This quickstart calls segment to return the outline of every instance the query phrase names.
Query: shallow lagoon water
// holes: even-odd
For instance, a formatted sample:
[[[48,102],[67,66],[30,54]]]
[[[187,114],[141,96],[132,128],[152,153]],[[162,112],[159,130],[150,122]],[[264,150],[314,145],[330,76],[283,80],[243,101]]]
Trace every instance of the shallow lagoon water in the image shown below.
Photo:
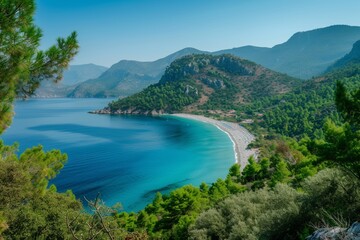
[[[20,145],[20,152],[29,147],[41,144],[46,150],[59,149],[68,155],[68,162],[57,177],[52,181],[61,192],[71,189],[80,200],[85,196],[89,199],[94,199],[99,192],[107,205],[112,205],[120,201],[126,211],[136,211],[141,209],[147,204],[151,202],[156,192],[167,193],[171,190],[187,184],[198,186],[201,182],[212,183],[218,178],[224,178],[235,160],[232,143],[226,134],[212,125],[192,120],[170,117],[118,116],[87,114],[88,111],[104,107],[111,100],[107,99],[33,99],[26,101],[17,101],[15,107],[16,114],[12,125],[1,137],[7,145],[17,141]]]

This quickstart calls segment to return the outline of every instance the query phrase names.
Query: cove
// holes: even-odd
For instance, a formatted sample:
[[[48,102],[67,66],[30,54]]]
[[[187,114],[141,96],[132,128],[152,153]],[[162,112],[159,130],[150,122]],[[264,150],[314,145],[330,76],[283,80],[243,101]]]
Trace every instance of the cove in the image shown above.
[[[26,101],[17,101],[15,105],[15,116],[12,125],[1,137],[5,144],[20,143],[20,154],[24,149],[41,144],[46,150],[59,149],[68,155],[68,162],[57,177],[50,182],[55,184],[61,193],[70,188],[78,198],[83,199],[84,195],[89,199],[94,199],[99,192],[106,205],[112,205],[120,201],[125,211],[138,211],[151,202],[156,192],[168,193],[172,190],[187,184],[198,186],[203,182],[212,183],[218,178],[225,178],[229,168],[234,162],[234,155],[232,143],[226,134],[212,125],[193,120],[170,117],[118,116],[88,114],[88,111],[104,107],[111,100],[107,99],[31,99]]]

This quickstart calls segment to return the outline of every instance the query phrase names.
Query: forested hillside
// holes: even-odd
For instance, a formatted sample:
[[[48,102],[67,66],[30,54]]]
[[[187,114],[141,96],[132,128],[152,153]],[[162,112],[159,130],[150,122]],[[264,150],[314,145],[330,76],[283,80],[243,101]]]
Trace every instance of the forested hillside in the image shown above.
[[[286,75],[277,73],[263,67],[252,62],[229,55],[212,56],[210,55],[189,55],[173,62],[166,70],[159,83],[151,86],[139,93],[129,97],[122,99],[109,104],[109,111],[129,114],[150,114],[156,112],[165,112],[169,113],[182,111],[189,112],[209,112],[213,111],[224,112],[231,112],[240,105],[252,102],[258,98],[264,96],[270,96],[280,93],[284,93],[289,91],[295,87],[300,85],[301,81],[290,77]]]
[[[266,98],[262,98],[255,102],[251,105],[245,106],[238,112],[243,119],[250,118],[256,119],[259,125],[269,130],[283,135],[292,137],[305,135],[314,136],[321,134],[321,129],[327,117],[339,123],[340,119],[335,107],[334,100],[334,91],[337,80],[342,79],[345,85],[350,89],[354,89],[360,85],[360,76],[353,74],[359,72],[359,66],[354,65],[325,75],[321,77],[308,81],[299,88],[290,93]]]
[[[336,83],[339,79],[346,85],[348,89],[357,89],[360,85],[360,69],[359,65],[360,57],[357,53],[359,50],[359,44],[355,43],[351,52],[334,64],[333,70],[319,77],[304,82],[302,86],[287,94],[270,97],[260,98],[251,105],[246,106],[238,113],[245,118],[254,118],[258,120],[260,126],[286,136],[301,136],[305,134],[309,136],[320,136],[322,133],[321,128],[328,117],[339,124],[340,118],[336,110],[334,102],[334,96]]]

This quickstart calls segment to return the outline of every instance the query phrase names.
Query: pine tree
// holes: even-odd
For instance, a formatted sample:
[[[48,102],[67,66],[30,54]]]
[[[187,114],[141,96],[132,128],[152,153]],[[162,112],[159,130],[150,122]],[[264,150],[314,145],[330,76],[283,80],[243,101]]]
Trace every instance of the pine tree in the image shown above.
[[[78,50],[77,35],[75,31],[68,38],[58,38],[56,44],[45,51],[38,50],[42,35],[41,31],[34,23],[33,17],[35,9],[35,5],[34,0],[1,0],[0,3],[0,101],[0,135],[11,123],[13,112],[13,101],[17,96],[26,97],[32,94],[39,86],[41,81],[46,80],[58,81],[61,80],[63,70],[67,68],[71,59],[74,57]]]
[[[68,194],[58,194],[54,186],[47,189],[48,181],[54,178],[65,162],[67,157],[56,150],[45,153],[40,146],[27,150],[18,158],[16,154],[17,146],[6,146],[0,141],[0,237],[23,239],[38,239],[40,235],[45,239],[65,239],[70,237],[66,230],[65,215],[80,211],[81,204]],[[32,94],[43,80],[59,81],[62,77],[63,70],[67,68],[71,59],[75,56],[78,50],[77,36],[75,32],[65,39],[59,37],[56,44],[45,51],[39,51],[39,46],[42,35],[41,31],[34,23],[33,17],[35,9],[34,0],[0,0],[0,135],[11,123],[13,112],[13,103],[16,97],[26,97]]]
[[[360,179],[360,88],[350,93],[348,91],[341,82],[337,82],[336,96],[336,105],[338,110],[345,120],[345,123],[340,126],[337,125],[332,121],[328,119],[324,126],[324,131],[325,139],[317,140],[316,143],[318,154],[321,160],[326,161],[331,164],[338,165],[357,178]]]
[[[349,123],[357,125],[357,130],[359,130],[360,124],[360,89],[357,90],[351,93],[348,92],[342,82],[338,81],[337,84],[336,93],[335,91],[336,105],[338,111],[339,111],[346,121],[350,122]]]

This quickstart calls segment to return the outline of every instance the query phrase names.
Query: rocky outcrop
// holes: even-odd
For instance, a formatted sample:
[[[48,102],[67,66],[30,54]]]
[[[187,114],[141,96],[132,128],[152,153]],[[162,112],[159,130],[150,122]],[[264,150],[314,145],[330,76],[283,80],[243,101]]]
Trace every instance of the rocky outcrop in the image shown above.
[[[111,109],[107,107],[103,109],[91,111],[88,113],[95,114],[104,114],[123,115],[139,115],[156,116],[161,115],[165,113],[163,110],[158,110],[144,111],[136,109],[131,109],[121,110],[119,109],[115,111],[111,111]]]
[[[342,228],[338,227],[330,228],[323,228],[319,229],[316,231],[311,235],[306,238],[306,240],[360,240],[360,224],[359,222],[355,222],[348,228]]]
[[[94,114],[111,114],[110,108],[105,108],[103,109],[90,111],[87,113]]]
[[[235,58],[230,55],[223,55],[212,59],[211,63],[218,68],[229,73],[238,75],[239,76],[253,76],[254,74],[254,69],[250,68],[245,64],[246,60],[239,61],[239,59]]]
[[[210,87],[217,89],[221,89],[225,88],[225,84],[224,84],[223,80],[207,78],[202,78],[201,81]]]

